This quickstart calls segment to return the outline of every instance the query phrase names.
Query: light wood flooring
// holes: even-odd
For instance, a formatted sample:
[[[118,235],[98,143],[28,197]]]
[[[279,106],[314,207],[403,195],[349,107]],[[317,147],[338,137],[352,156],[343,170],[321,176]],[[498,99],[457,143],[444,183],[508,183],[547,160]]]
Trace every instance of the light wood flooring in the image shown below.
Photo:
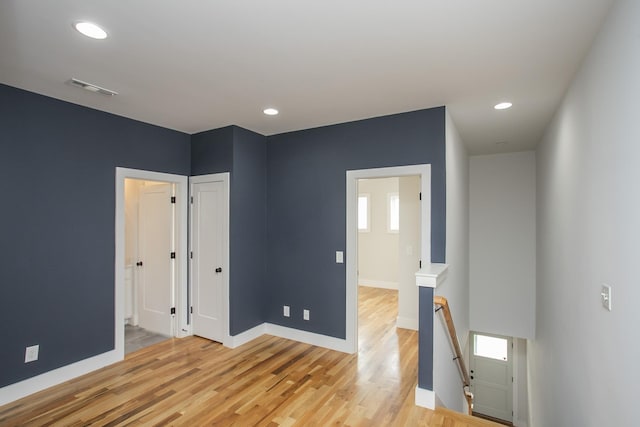
[[[359,327],[359,354],[350,355],[271,336],[264,336],[233,350],[198,337],[166,340],[128,355],[124,361],[12,403],[0,408],[0,425],[5,426],[210,426],[315,426],[338,425],[361,426],[413,426],[452,427],[497,426],[493,423],[442,409],[432,411],[415,406],[414,397],[417,375],[417,332],[395,328],[397,292],[363,287],[360,291]]]

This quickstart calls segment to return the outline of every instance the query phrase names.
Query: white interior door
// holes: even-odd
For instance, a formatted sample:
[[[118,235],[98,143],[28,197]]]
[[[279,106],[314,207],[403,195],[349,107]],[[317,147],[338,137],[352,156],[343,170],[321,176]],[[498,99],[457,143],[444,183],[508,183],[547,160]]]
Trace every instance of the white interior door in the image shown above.
[[[224,287],[228,278],[228,267],[225,263],[226,236],[227,230],[226,212],[228,212],[227,203],[226,187],[223,181],[199,182],[192,184],[192,257],[191,270],[193,311],[192,315],[193,329],[193,334],[223,343],[226,324],[224,317],[226,314],[224,298]]]
[[[172,337],[172,320],[171,309],[173,305],[174,261],[171,257],[174,245],[174,206],[171,202],[172,192],[172,184],[159,184],[142,187],[139,200],[138,245],[138,304],[139,324],[142,328]]]
[[[512,338],[486,334],[471,333],[472,347],[470,364],[471,382],[471,391],[474,396],[474,412],[486,415],[503,420],[512,421],[513,417],[512,409],[513,391],[513,353]]]

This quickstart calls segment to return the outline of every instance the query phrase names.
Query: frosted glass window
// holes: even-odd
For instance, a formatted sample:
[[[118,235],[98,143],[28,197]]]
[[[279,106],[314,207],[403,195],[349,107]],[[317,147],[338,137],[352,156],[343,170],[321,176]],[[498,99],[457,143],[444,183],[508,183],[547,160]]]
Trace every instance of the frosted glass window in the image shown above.
[[[369,231],[369,196],[368,194],[360,194],[358,197],[358,231]]]
[[[475,335],[474,351],[474,355],[489,358],[506,361],[508,357],[508,339],[482,335]]]
[[[400,222],[399,214],[400,206],[399,204],[400,202],[398,193],[389,193],[388,196],[388,232],[399,232]]]

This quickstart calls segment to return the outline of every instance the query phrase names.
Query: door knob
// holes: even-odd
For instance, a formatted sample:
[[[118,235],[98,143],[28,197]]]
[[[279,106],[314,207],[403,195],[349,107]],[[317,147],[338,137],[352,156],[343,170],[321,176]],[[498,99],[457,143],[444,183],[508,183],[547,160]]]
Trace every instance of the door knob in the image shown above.
[[[143,266],[143,262],[141,261],[140,261],[136,263],[136,266]]]
[[[220,273],[222,272],[222,268],[220,267],[216,268],[215,271],[216,273]]]

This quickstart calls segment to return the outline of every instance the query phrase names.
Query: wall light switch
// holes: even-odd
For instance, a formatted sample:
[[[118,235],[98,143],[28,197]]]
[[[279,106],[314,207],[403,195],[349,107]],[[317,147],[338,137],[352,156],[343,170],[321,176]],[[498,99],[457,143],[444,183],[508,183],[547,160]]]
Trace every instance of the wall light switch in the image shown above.
[[[310,316],[310,311],[308,309],[304,309],[303,312],[303,319],[305,320],[309,320]]]
[[[611,297],[611,287],[605,284],[602,287],[601,295],[602,305],[610,311],[612,310]]]
[[[342,263],[344,262],[343,253],[342,251],[336,251],[336,263]]]
[[[284,305],[283,308],[283,316],[286,317],[290,317],[290,307],[286,305]]]

